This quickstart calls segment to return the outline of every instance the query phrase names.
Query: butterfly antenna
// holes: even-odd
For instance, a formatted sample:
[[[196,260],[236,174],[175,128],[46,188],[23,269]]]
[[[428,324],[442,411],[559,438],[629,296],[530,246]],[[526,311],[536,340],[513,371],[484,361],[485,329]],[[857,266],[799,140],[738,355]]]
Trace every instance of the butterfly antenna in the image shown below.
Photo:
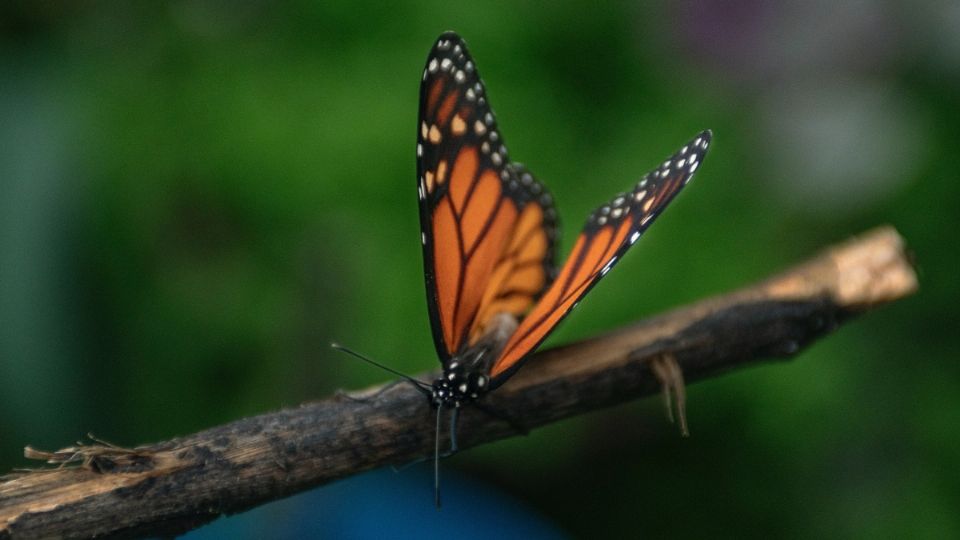
[[[426,383],[373,360],[359,353],[337,343],[331,343],[330,346],[334,349],[350,355],[388,372],[401,377],[410,383],[427,396],[431,395],[431,386]]]
[[[439,464],[440,452],[440,437],[441,421],[442,401],[437,408],[435,439],[434,473],[435,479],[435,504],[438,511],[441,507],[440,490]]]

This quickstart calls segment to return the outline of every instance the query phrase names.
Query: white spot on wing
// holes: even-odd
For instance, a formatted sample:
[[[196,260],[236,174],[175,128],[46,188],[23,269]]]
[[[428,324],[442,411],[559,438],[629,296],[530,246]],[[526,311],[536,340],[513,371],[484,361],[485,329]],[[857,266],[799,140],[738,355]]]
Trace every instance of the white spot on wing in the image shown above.
[[[610,270],[615,263],[618,257],[614,256],[603,268],[600,273],[601,276],[603,276],[610,271]]]

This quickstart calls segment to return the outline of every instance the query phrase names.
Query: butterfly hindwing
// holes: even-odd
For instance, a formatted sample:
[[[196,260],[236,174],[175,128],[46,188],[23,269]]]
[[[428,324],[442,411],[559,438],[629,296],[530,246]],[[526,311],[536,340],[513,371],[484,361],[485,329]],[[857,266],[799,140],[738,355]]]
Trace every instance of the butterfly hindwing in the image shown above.
[[[680,190],[688,183],[704,157],[711,138],[710,131],[704,131],[682,148],[659,167],[642,178],[632,191],[619,195],[593,212],[578,237],[572,251],[555,280],[512,335],[491,368],[491,388],[498,386],[520,365],[522,360],[539,345],[589,290],[617,263],[628,248],[635,243]]]
[[[511,164],[482,82],[462,39],[448,32],[440,37],[428,57],[421,84],[417,151],[418,187],[428,306],[437,353],[444,365],[478,336],[492,310],[525,312],[549,283],[552,267],[555,214],[550,197],[536,180],[520,166]],[[537,255],[539,271],[523,266],[531,254]],[[524,279],[512,269],[526,269]],[[529,235],[516,239],[520,229]],[[546,240],[542,252],[540,240]]]
[[[558,235],[557,216],[552,197],[538,180],[522,164],[509,164],[513,178],[508,182],[508,189],[521,209],[515,226],[494,268],[470,332],[470,345],[488,331],[487,325],[499,314],[507,314],[519,321],[551,283],[555,275],[555,247]]]

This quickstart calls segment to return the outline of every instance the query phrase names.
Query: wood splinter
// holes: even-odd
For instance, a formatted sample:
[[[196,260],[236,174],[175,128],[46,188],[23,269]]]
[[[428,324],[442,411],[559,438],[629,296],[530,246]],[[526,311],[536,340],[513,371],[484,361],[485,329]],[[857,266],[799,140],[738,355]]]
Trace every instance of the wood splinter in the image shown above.
[[[668,353],[655,357],[649,361],[650,367],[660,383],[666,415],[670,423],[675,423],[674,405],[676,409],[676,417],[681,436],[689,438],[689,432],[686,415],[686,392],[683,374],[682,370],[674,355]]]

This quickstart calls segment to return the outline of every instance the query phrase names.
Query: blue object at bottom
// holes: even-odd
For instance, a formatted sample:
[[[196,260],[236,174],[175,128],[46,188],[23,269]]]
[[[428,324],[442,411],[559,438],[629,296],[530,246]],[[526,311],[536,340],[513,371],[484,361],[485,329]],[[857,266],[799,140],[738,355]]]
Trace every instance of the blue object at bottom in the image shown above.
[[[325,538],[349,539],[386,538],[450,538],[487,540],[491,538],[557,539],[567,538],[557,527],[517,500],[485,484],[448,468],[441,471],[443,507],[439,510],[434,507],[432,467],[425,464],[396,473],[389,469],[380,469],[331,484],[227,518],[223,518],[184,536],[187,540],[226,539],[302,539]]]

